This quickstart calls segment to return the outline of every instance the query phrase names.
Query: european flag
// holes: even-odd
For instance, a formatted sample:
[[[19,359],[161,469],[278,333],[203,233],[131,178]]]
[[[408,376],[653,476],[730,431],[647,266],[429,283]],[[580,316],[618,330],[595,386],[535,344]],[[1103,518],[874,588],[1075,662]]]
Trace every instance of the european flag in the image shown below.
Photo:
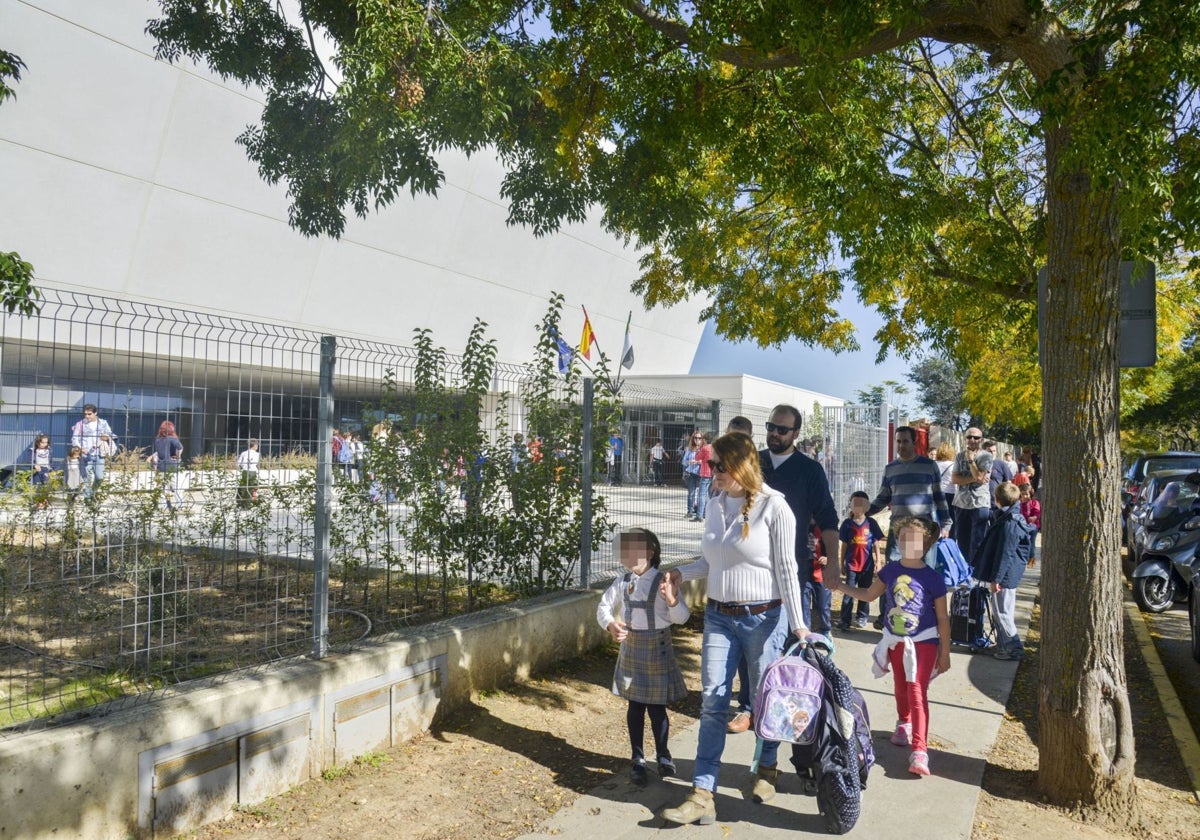
[[[556,332],[555,337],[557,346],[558,356],[558,370],[560,374],[566,375],[573,356],[573,350]]]

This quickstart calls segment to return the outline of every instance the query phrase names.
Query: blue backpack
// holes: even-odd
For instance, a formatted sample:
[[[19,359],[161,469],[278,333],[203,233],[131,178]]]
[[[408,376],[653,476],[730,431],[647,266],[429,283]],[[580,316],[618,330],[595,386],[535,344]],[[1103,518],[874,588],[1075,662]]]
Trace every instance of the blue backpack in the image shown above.
[[[936,568],[941,574],[948,589],[952,589],[968,581],[972,574],[972,570],[960,550],[955,540],[948,538],[939,538],[936,548]]]

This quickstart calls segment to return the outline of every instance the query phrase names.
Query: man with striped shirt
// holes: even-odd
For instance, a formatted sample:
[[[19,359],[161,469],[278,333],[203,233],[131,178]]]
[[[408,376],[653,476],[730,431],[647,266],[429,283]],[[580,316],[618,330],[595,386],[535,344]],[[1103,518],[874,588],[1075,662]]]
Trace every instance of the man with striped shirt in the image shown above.
[[[916,432],[911,426],[901,426],[895,430],[894,440],[897,458],[886,465],[880,489],[870,507],[867,515],[873,515],[890,506],[892,521],[908,516],[924,517],[936,520],[941,525],[943,537],[948,535],[951,521],[948,503],[942,491],[940,472],[935,462],[928,457],[917,455],[915,445]],[[889,527],[887,554],[888,561],[899,560],[899,551]]]

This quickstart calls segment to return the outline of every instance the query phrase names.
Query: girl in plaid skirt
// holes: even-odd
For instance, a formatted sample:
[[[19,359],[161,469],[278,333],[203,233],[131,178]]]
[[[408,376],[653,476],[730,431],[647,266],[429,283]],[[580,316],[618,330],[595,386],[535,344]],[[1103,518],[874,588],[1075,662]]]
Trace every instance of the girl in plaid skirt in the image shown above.
[[[669,731],[666,704],[686,697],[686,687],[675,657],[671,636],[671,625],[685,623],[691,612],[680,598],[678,585],[669,581],[659,570],[661,548],[657,536],[643,528],[632,528],[618,535],[617,551],[620,562],[627,571],[613,582],[603,595],[597,611],[597,620],[620,645],[613,683],[613,693],[628,700],[627,722],[632,752],[632,781],[638,785],[646,785],[647,779],[643,749],[645,716],[649,715],[660,777],[672,776],[676,769],[667,745]]]

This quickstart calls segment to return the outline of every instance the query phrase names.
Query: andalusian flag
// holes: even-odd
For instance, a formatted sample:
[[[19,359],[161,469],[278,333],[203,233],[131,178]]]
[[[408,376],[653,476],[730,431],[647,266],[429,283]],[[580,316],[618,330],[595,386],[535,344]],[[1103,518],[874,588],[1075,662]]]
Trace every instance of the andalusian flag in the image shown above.
[[[630,311],[627,321],[622,354],[620,362],[621,366],[631,369],[634,363],[634,352],[631,341],[630,329],[631,323],[632,312]]]
[[[579,346],[579,352],[585,359],[590,360],[590,354],[591,346],[595,338],[595,335],[585,308],[584,307],[583,312],[585,318]]]

